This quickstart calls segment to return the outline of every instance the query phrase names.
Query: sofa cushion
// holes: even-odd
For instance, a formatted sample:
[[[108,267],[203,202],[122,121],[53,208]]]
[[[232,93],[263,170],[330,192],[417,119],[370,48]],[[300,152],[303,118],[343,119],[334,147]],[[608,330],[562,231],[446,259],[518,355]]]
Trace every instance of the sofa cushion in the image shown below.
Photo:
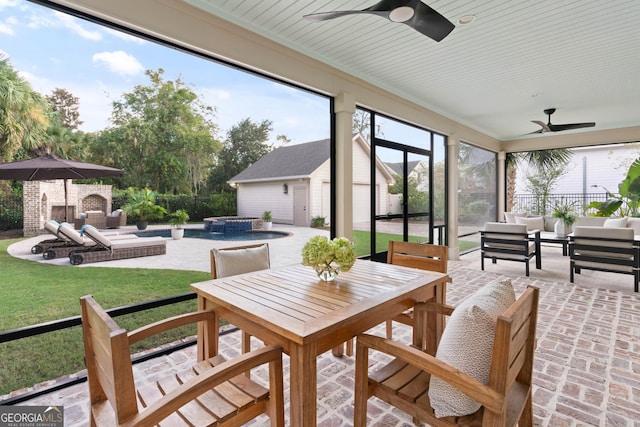
[[[515,217],[516,224],[523,224],[527,226],[527,231],[530,232],[536,230],[544,231],[545,229],[544,218],[541,216],[537,217],[529,217],[525,218],[521,217]]]
[[[623,228],[627,226],[627,220],[626,216],[621,218],[607,218],[604,222],[603,227],[608,228]]]
[[[527,212],[504,212],[505,217],[505,221],[508,223],[516,223],[515,217],[527,217]]]
[[[627,223],[626,227],[634,229],[634,235],[640,235],[640,218],[636,217],[628,217],[627,219]]]
[[[448,321],[435,357],[485,384],[488,382],[497,317],[509,308],[515,301],[515,294],[510,280],[490,282],[461,303],[454,311]],[[462,416],[474,413],[480,408],[480,404],[433,375],[430,380],[429,395],[431,405],[434,410],[436,417],[453,416]]]
[[[604,217],[579,216],[576,220],[573,225],[574,227],[581,226],[593,226],[602,227],[607,218],[605,217]]]
[[[213,249],[216,271],[216,276],[221,278],[270,268],[269,253],[268,245],[265,244],[259,247],[233,250],[225,250]]]

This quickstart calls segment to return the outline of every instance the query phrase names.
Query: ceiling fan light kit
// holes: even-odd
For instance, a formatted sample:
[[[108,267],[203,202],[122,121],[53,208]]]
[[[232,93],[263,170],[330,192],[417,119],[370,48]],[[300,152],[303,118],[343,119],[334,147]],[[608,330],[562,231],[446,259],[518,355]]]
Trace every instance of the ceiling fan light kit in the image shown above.
[[[350,15],[361,14],[371,14],[383,17],[395,23],[402,23],[412,28],[426,36],[438,42],[445,38],[456,26],[442,15],[419,0],[382,0],[377,3],[369,7],[362,10],[357,10],[335,11],[314,13],[302,16],[307,20],[315,22],[323,21]]]

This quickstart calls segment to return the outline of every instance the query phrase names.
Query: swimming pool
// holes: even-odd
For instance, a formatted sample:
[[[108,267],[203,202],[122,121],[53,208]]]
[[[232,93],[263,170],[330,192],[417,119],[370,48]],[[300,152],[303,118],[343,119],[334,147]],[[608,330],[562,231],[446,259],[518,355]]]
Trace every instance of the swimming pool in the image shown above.
[[[236,233],[228,233],[212,232],[200,229],[195,229],[185,228],[184,238],[195,238],[213,240],[234,240],[238,241],[251,240],[266,240],[287,237],[290,233],[278,231],[248,231]],[[171,238],[171,229],[161,229],[159,230],[149,230],[137,232],[134,234],[140,237],[148,237],[157,236]]]

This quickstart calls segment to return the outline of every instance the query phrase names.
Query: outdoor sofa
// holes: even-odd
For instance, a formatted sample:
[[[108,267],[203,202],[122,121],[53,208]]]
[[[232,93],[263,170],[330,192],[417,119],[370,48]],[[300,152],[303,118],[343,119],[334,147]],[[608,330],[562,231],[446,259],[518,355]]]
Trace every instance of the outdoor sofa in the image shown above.
[[[80,216],[74,220],[74,225],[76,230],[80,230],[83,226],[87,225],[91,225],[99,229],[103,229],[107,228],[107,215],[102,211],[97,210],[93,211],[88,211],[80,214]]]
[[[102,233],[93,227],[87,227],[84,231],[84,235],[95,242],[95,245],[73,251],[69,255],[71,265],[78,265],[86,263],[115,260],[122,259],[166,254],[166,239],[162,237],[128,238],[114,239]]]

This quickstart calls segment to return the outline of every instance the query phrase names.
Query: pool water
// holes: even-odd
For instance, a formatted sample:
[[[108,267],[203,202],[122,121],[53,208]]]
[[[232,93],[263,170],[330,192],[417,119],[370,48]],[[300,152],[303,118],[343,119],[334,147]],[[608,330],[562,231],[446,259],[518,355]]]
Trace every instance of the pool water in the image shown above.
[[[213,240],[234,240],[238,241],[249,240],[263,240],[280,238],[288,236],[290,233],[275,231],[249,231],[237,233],[228,233],[212,232],[200,229],[193,229],[185,228],[184,238],[195,238]],[[141,231],[134,233],[139,237],[150,237],[157,236],[171,238],[171,233],[170,229],[162,229],[160,230],[153,230]]]

